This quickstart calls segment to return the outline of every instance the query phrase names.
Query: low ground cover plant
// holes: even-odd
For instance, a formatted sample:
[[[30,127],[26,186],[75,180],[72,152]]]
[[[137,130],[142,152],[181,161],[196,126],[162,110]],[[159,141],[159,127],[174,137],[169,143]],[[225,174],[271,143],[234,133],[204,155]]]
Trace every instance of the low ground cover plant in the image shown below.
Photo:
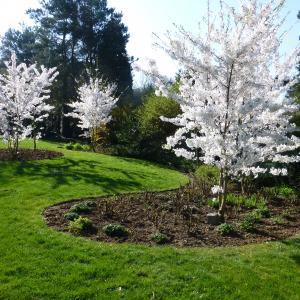
[[[120,224],[108,224],[103,227],[103,230],[108,236],[113,237],[125,237],[129,234],[129,230],[124,226]]]
[[[231,224],[225,223],[221,223],[223,224],[218,225],[216,229],[218,233],[222,235],[222,236],[226,236],[231,234],[235,232],[235,229],[233,225]]]
[[[87,232],[93,229],[93,224],[91,220],[89,218],[80,216],[78,218],[73,221],[70,221],[68,228],[69,228],[69,231],[75,234],[79,234]]]

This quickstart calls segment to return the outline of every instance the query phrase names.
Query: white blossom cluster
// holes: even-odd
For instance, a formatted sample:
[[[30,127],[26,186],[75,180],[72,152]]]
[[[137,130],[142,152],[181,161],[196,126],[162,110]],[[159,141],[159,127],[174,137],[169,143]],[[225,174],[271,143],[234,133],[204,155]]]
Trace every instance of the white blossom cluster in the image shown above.
[[[84,130],[85,136],[90,137],[92,136],[94,130],[102,124],[108,123],[110,119],[109,115],[112,109],[115,105],[118,100],[118,98],[114,96],[116,89],[116,84],[107,84],[104,80],[100,79],[90,79],[89,84],[85,84],[78,89],[79,99],[81,99],[68,105],[73,109],[73,112],[69,113],[66,115],[74,118],[79,119],[78,127]]]
[[[7,142],[11,149],[17,150],[19,141],[29,136],[34,132],[35,138],[40,136],[38,124],[46,118],[49,112],[53,107],[47,104],[46,101],[49,97],[50,90],[49,89],[58,73],[55,68],[47,69],[42,65],[40,72],[34,64],[28,67],[25,63],[17,64],[16,55],[13,53],[10,61],[5,63],[6,67],[6,75],[0,75],[0,132],[3,136],[4,141]]]
[[[280,34],[283,21],[279,14],[285,0],[269,0],[262,3],[257,0],[242,0],[240,4],[240,10],[233,9],[220,0],[221,9],[218,16],[214,16],[208,10],[208,16],[204,21],[206,29],[195,35],[178,26],[175,34],[168,33],[165,39],[160,41],[160,47],[172,58],[178,62],[181,72],[179,91],[175,93],[168,80],[158,73],[155,62],[151,62],[148,74],[152,76],[157,88],[157,93],[174,98],[180,103],[182,113],[173,119],[163,118],[162,120],[173,123],[179,127],[175,134],[167,139],[166,148],[173,149],[176,155],[195,160],[195,153],[200,152],[200,159],[206,164],[217,165],[224,174],[238,177],[242,175],[255,175],[268,172],[274,175],[286,175],[286,169],[257,167],[262,162],[271,162],[287,163],[299,161],[300,156],[286,156],[285,152],[294,150],[300,147],[300,139],[291,134],[295,129],[295,125],[290,123],[291,115],[300,108],[286,97],[288,91],[295,82],[295,67],[299,60],[299,47],[290,56],[282,57],[279,50],[284,37]]]
[[[216,194],[223,193],[223,188],[222,187],[218,185],[214,185],[211,189],[212,194]]]

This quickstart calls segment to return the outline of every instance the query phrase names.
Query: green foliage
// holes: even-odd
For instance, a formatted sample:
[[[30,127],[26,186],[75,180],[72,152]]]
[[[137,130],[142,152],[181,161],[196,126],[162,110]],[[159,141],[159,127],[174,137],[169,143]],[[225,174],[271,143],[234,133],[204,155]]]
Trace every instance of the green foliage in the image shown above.
[[[244,231],[248,232],[252,232],[255,231],[256,227],[255,228],[255,223],[259,221],[260,217],[257,213],[249,213],[244,219],[240,225],[240,228]]]
[[[259,190],[259,194],[260,194],[267,200],[269,200],[277,197],[278,195],[278,191],[277,187],[263,187]]]
[[[160,232],[155,232],[157,233],[152,234],[150,237],[151,240],[158,244],[163,244],[167,243],[169,239],[168,236]]]
[[[75,143],[74,146],[74,150],[77,151],[83,151],[84,150],[83,146],[79,143]]]
[[[245,218],[246,221],[254,223],[257,223],[263,218],[259,210],[253,210],[253,211],[248,213]]]
[[[283,216],[281,215],[282,216],[278,215],[280,216],[275,216],[271,218],[271,221],[275,224],[280,225],[284,225],[286,222]]]
[[[154,156],[160,157],[165,156],[169,156],[172,154],[168,152],[170,151],[163,150],[162,146],[166,143],[166,138],[174,134],[177,128],[176,126],[168,122],[165,122],[160,119],[161,116],[172,118],[176,116],[181,112],[179,104],[175,101],[168,98],[155,96],[155,94],[151,93],[145,97],[143,105],[138,109],[137,114],[137,118],[140,135],[141,151],[141,156],[146,158],[150,158]]]
[[[89,218],[80,216],[76,219],[74,221],[70,221],[68,228],[70,232],[77,234],[90,231],[93,227],[92,221]]]
[[[68,150],[83,151],[90,151],[90,147],[88,145],[77,143],[69,143],[65,145],[64,148]]]
[[[254,222],[250,220],[247,219],[245,220],[240,224],[240,228],[244,231],[248,232],[252,232],[255,231],[255,222]]]
[[[79,214],[75,212],[68,212],[64,215],[65,219],[66,219],[70,221],[74,221],[75,219],[79,218]]]
[[[103,231],[106,232],[104,233],[111,237],[125,237],[129,234],[129,230],[124,226],[120,224],[108,224],[103,227]]]
[[[65,149],[69,150],[73,150],[74,149],[74,145],[71,143],[65,145]]]
[[[228,194],[227,197],[226,203],[229,205],[236,206],[244,206],[248,208],[254,208],[265,203],[263,198],[262,198],[257,195],[253,195],[249,196],[232,194]]]
[[[137,110],[133,106],[126,105],[118,107],[115,107],[111,113],[112,119],[107,125],[106,134],[103,133],[102,142],[101,147],[102,145],[103,150],[120,156],[139,157],[140,151],[140,138],[137,117]]]
[[[216,198],[211,198],[210,200],[209,198],[207,204],[211,207],[215,208],[215,209],[219,208],[219,200]]]
[[[268,207],[266,206],[262,206],[258,208],[254,211],[262,217],[260,218],[269,218],[271,215],[271,213]]]
[[[90,204],[86,202],[81,202],[83,203],[78,203],[73,205],[70,209],[70,212],[81,213],[86,213],[91,212],[93,208],[94,207],[90,205]]]
[[[235,230],[233,225],[227,223],[223,223],[219,225],[216,228],[217,232],[223,236],[229,235],[233,233],[234,233]]]
[[[293,202],[296,201],[297,197],[297,193],[296,189],[288,186],[281,186],[277,188],[277,194],[281,197],[285,199]]]
[[[198,167],[195,172],[195,176],[200,180],[206,183],[211,186],[216,185],[218,184],[219,180],[220,173],[218,168],[214,166],[206,165],[202,165]]]

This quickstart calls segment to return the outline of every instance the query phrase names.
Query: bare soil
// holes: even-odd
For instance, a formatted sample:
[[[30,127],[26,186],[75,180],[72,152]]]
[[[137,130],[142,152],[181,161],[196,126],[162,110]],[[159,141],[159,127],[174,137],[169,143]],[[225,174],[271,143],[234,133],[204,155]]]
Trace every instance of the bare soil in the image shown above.
[[[31,149],[19,149],[17,155],[12,155],[11,152],[5,149],[0,149],[0,161],[22,161],[37,160],[50,159],[63,156],[63,154],[59,152],[52,151],[46,150],[35,150],[35,151]]]
[[[94,201],[96,205],[90,213],[80,213],[93,221],[94,230],[81,234],[93,240],[120,243],[124,242],[151,245],[156,244],[150,238],[153,233],[159,232],[168,236],[168,244],[178,246],[213,246],[233,246],[277,240],[281,240],[294,235],[300,231],[300,204],[292,204],[282,199],[275,199],[267,204],[271,214],[271,218],[263,218],[256,224],[254,232],[246,232],[240,229],[239,225],[251,210],[244,207],[227,207],[226,222],[234,226],[235,232],[228,236],[223,236],[218,233],[215,226],[207,224],[207,214],[216,211],[202,202],[190,201],[183,196],[184,202],[180,202],[177,191],[172,192],[128,194],[118,196],[76,200],[47,208],[43,214],[47,225],[61,231],[68,231],[69,222],[64,216],[74,204],[87,200]],[[130,233],[127,237],[117,238],[108,237],[104,232],[103,227],[108,224],[121,224],[127,227]],[[274,218],[280,216],[284,224],[278,224]]]

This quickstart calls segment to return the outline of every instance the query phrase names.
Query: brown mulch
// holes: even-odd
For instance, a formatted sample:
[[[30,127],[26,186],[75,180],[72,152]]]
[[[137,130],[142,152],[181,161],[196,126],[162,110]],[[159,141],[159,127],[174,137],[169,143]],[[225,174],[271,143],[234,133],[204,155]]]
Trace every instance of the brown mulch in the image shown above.
[[[231,224],[236,228],[235,233],[229,236],[221,236],[217,231],[215,226],[207,224],[206,214],[215,210],[207,205],[192,202],[183,206],[178,203],[176,191],[171,192],[153,193],[130,194],[104,198],[84,199],[94,201],[97,205],[88,213],[81,213],[81,215],[89,218],[93,221],[94,230],[83,234],[86,237],[94,240],[119,243],[124,242],[150,245],[155,244],[149,236],[158,231],[167,235],[169,239],[168,244],[178,246],[232,246],[278,240],[281,240],[294,235],[300,231],[300,206],[291,204],[281,199],[276,199],[267,205],[271,213],[271,218],[264,218],[256,224],[256,228],[254,232],[245,232],[240,229],[239,225],[245,217],[251,210],[246,208],[228,208],[227,213],[226,222]],[[61,204],[47,208],[44,213],[45,220],[48,225],[60,231],[68,231],[68,227],[69,221],[65,219],[64,214],[67,213],[72,205],[82,202],[84,200],[78,200]],[[104,233],[102,227],[108,224],[121,224],[127,227],[130,233],[127,238],[113,238],[108,236]],[[284,224],[276,224],[273,217],[284,215]]]
[[[16,156],[11,154],[12,153],[5,149],[0,149],[0,161],[24,161],[35,160],[52,159],[54,158],[63,156],[63,153],[53,151],[45,150],[35,150],[35,151],[31,149],[19,149],[17,154]]]

